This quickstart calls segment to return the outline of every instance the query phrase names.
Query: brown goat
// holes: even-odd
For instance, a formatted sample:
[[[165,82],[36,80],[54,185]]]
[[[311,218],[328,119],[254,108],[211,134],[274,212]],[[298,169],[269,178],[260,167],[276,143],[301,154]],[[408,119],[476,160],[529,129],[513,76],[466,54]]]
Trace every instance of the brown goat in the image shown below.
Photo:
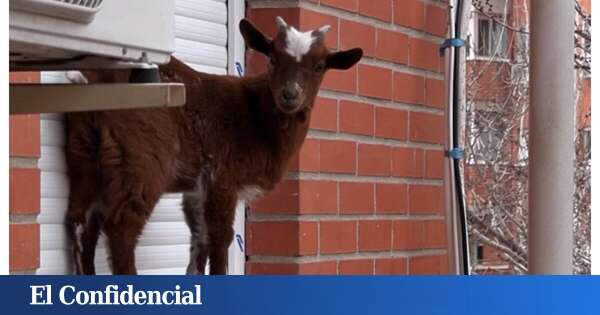
[[[327,26],[311,32],[301,33],[278,18],[279,33],[271,40],[244,19],[240,22],[240,30],[248,46],[266,55],[270,60],[269,71],[252,77],[219,76],[196,72],[175,58],[160,68],[162,81],[183,82],[186,87],[186,103],[184,107],[78,113],[68,114],[66,155],[70,180],[70,194],[66,223],[72,239],[76,273],[94,274],[94,253],[100,229],[107,235],[113,274],[136,274],[134,251],[139,236],[161,194],[168,192],[184,192],[184,212],[193,237],[188,273],[202,273],[209,257],[211,274],[226,273],[227,249],[232,240],[235,205],[238,199],[250,199],[273,188],[280,180],[290,159],[299,149],[307,133],[312,107],[324,74],[329,69],[349,69],[362,58],[361,48],[330,53],[323,42]]]

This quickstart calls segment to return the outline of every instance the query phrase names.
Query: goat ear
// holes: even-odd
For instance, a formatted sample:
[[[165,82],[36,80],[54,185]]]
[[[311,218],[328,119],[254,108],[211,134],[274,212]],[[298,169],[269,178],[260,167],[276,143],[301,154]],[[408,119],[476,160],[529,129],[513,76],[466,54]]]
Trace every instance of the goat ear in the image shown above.
[[[267,37],[261,32],[250,22],[246,19],[242,19],[239,25],[240,31],[248,47],[262,53],[266,55],[270,55],[271,51],[271,40]]]
[[[362,58],[363,54],[363,50],[359,48],[355,48],[349,50],[336,52],[334,53],[330,53],[327,57],[327,68],[333,69],[344,70],[348,69],[355,65]]]

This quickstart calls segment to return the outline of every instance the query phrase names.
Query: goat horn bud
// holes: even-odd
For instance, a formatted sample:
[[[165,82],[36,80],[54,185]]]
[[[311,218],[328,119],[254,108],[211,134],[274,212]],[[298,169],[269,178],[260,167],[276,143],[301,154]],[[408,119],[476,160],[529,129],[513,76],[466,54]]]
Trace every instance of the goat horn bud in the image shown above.
[[[285,30],[287,27],[288,26],[284,19],[279,16],[275,18],[277,19],[276,20],[277,26],[278,26],[280,30]]]
[[[327,34],[327,33],[331,28],[331,26],[329,25],[325,25],[318,29],[318,32],[323,36]]]

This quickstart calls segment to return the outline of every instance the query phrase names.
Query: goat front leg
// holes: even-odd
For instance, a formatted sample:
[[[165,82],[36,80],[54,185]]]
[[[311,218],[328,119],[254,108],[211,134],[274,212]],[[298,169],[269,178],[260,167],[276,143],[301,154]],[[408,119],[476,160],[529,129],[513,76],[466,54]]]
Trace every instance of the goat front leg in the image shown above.
[[[233,239],[233,226],[235,215],[235,208],[237,201],[237,193],[231,191],[227,189],[212,188],[208,190],[207,199],[205,205],[205,216],[209,239],[209,262],[211,275],[222,275],[226,274],[228,257],[227,256],[228,248]]]
[[[205,206],[206,192],[203,187],[199,187],[197,191],[189,193],[184,193],[183,198],[183,209],[186,221],[191,233],[190,260],[185,274],[191,275],[204,274],[208,255],[208,250],[209,246],[208,241],[208,234],[205,217]]]

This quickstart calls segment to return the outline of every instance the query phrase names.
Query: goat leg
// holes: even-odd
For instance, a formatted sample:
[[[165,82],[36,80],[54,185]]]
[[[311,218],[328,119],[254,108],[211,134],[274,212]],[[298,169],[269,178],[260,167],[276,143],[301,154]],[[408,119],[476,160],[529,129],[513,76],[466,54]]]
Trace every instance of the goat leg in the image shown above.
[[[158,194],[151,204],[146,204],[138,198],[132,197],[118,205],[118,207],[109,207],[109,215],[106,219],[104,224],[103,229],[107,236],[110,253],[112,272],[117,275],[122,274],[137,274],[135,263],[135,249],[138,239],[142,232],[147,220],[159,197]]]
[[[95,180],[93,176],[87,176],[83,172],[85,163],[81,162],[79,170],[71,170],[70,175],[73,179],[70,183],[69,202],[65,220],[66,221],[67,233],[71,241],[72,247],[73,263],[75,274],[94,274],[93,252],[95,251],[96,243],[93,239],[94,234],[99,234],[99,231],[94,231],[94,227],[90,227],[88,220],[93,209],[93,202],[96,197]]]
[[[208,229],[209,243],[209,262],[211,275],[222,275],[226,274],[227,268],[227,254],[228,248],[232,241],[234,232],[233,228],[233,224],[235,216],[235,208],[237,201],[237,194],[226,189],[209,189],[205,209],[206,224]]]
[[[198,191],[190,193],[184,193],[183,198],[183,210],[185,215],[186,221],[191,233],[190,261],[186,270],[186,274],[190,275],[203,274],[205,273],[206,264],[208,256],[208,238],[204,210],[205,197],[206,193],[201,186]]]
[[[96,274],[94,262],[96,246],[99,238],[104,218],[102,214],[102,209],[96,207],[91,210],[87,219],[86,228],[81,238],[82,247],[81,258],[81,262],[83,274],[90,275]]]

